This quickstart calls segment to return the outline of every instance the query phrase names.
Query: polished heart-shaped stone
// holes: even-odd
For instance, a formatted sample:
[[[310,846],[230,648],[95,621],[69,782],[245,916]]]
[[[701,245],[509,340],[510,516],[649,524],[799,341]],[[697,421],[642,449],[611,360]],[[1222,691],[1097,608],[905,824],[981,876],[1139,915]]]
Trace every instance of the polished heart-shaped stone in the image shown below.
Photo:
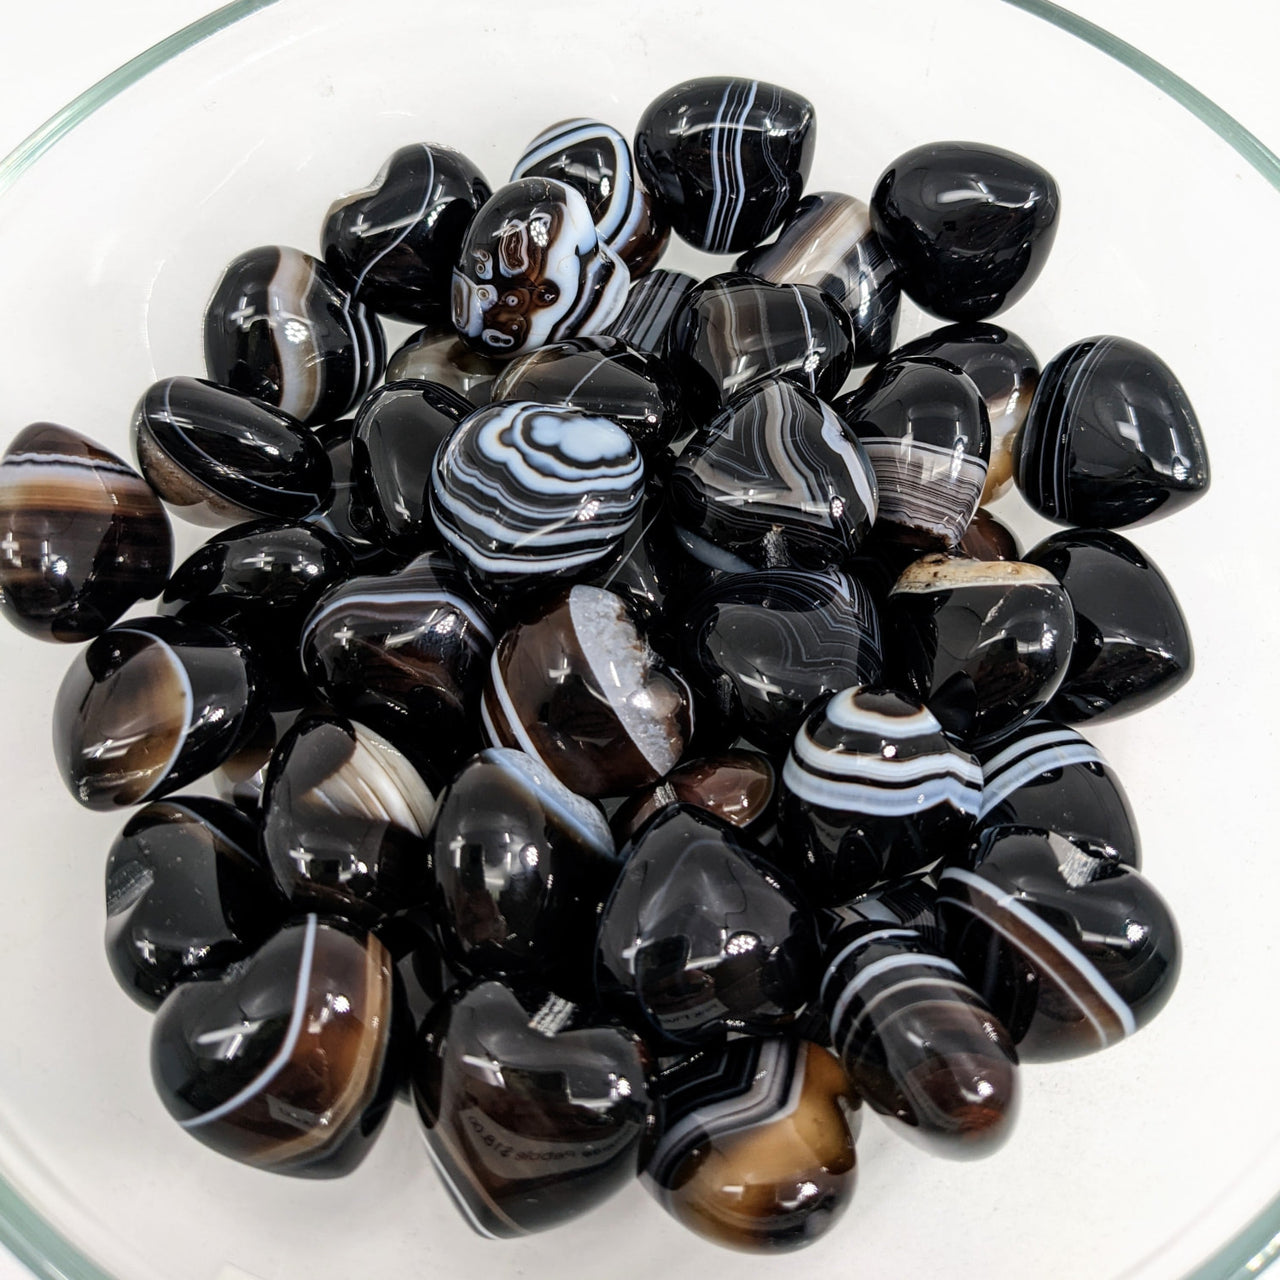
[[[620,795],[658,780],[676,765],[692,732],[692,697],[682,677],[662,660],[640,633],[631,610],[620,596],[599,588],[577,584],[529,621],[517,624],[501,638],[493,654],[480,708],[486,735],[492,745],[522,749],[540,761],[571,790],[589,797]]]
[[[124,991],[143,1006],[154,1010],[178,983],[214,977],[253,952],[281,923],[286,907],[258,850],[258,824],[230,804],[203,796],[183,796],[150,803],[133,815],[110,847],[105,874],[106,915],[105,946],[111,970]]]
[[[809,284],[771,284],[751,275],[732,273],[711,277],[687,292],[668,327],[664,352],[672,371],[684,384],[695,421],[703,425],[728,401],[765,378],[782,377],[827,400],[837,393],[853,367],[854,341],[848,313],[825,292]]]
[[[525,149],[511,173],[512,181],[529,177],[555,178],[578,191],[585,198],[602,244],[619,255],[633,277],[641,276],[656,264],[667,244],[671,229],[635,172],[630,145],[616,128],[589,118],[574,118],[559,122],[538,134]]]
[[[262,795],[262,846],[278,885],[296,909],[324,911],[371,927],[386,915],[424,903],[428,892],[427,841],[435,811],[435,799],[427,783],[398,749],[368,728],[338,716],[317,714],[301,718],[281,739],[272,755]]]
[[[925,310],[951,321],[977,321],[994,315],[1020,299],[1039,276],[1055,238],[1060,200],[1057,184],[1045,169],[1024,157],[997,147],[970,142],[939,142],[916,147],[895,159],[878,180],[871,202],[872,226],[901,270],[902,288]]]
[[[1178,929],[1168,906],[1141,872],[1122,864],[1110,848],[1033,827],[1007,826],[982,830],[962,864],[946,867],[939,876],[939,909],[946,949],[1009,1032],[1023,1060],[1037,1062],[1074,1057],[1105,1048],[1147,1024],[1164,1007],[1176,984],[1182,955]]]
[[[1007,825],[1031,826],[1086,840],[1095,845],[1111,849],[1121,862],[1141,870],[1141,849],[1138,828],[1119,778],[1095,746],[1071,728],[1049,719],[1031,720],[992,745],[975,751],[983,771],[983,791],[978,817],[978,826]]]
[[[785,754],[809,706],[820,697],[851,685],[877,683],[884,667],[879,613],[860,578],[839,572],[810,573],[768,569],[759,573],[722,576],[691,600],[679,637],[679,659],[707,713],[729,742],[740,734],[775,758]]]
[[[1188,624],[1169,582],[1149,557],[1121,535],[1107,530],[1071,530],[1052,535],[1027,552],[1026,560],[1049,571],[1067,592],[1076,615],[1076,639],[1067,673],[1049,709],[1053,717],[1071,724],[1112,719],[1143,709],[1178,691],[1190,678],[1194,669],[1194,651]]]
[[[230,264],[216,286],[204,316],[204,354],[209,379],[276,407],[293,418],[310,426],[334,420],[355,406],[381,374],[386,358],[385,339],[378,319],[340,288],[321,261],[294,248],[268,245],[242,254]]]
[[[958,543],[976,511],[984,488],[991,443],[988,412],[976,385],[954,366],[923,357],[904,361],[890,361],[876,368],[863,386],[836,401],[834,407],[858,438],[875,472],[878,492],[877,533],[921,547],[950,549]]]
[[[599,914],[621,868],[604,814],[596,804],[570,791],[537,759],[521,751],[493,747],[473,756],[441,794],[431,835],[429,863],[432,908],[438,921],[445,957],[461,972],[476,974],[527,974],[570,995],[590,996],[590,971]]]
[[[808,176],[817,136],[814,105],[798,94],[774,84],[744,78],[713,76],[683,82],[661,93],[642,114],[635,138],[635,156],[640,176],[677,234],[697,248],[712,253],[740,253],[763,242],[779,227],[797,202]]]
[[[600,332],[622,309],[630,279],[626,267],[616,253],[601,241],[584,197],[566,183],[546,178],[523,178],[498,189],[476,214],[466,233],[453,274],[452,311],[453,324],[466,343],[481,354],[507,359],[549,343]]]
[[[516,400],[567,406],[587,414],[610,419],[626,430],[647,458],[655,455],[686,429],[684,395],[679,382],[659,357],[631,346],[617,337],[600,335],[548,345],[510,362],[492,388],[492,400]]]
[[[1039,363],[1027,343],[1012,332],[996,325],[972,322],[945,326],[901,346],[892,353],[891,360],[904,360],[925,357],[944,361],[959,369],[974,382],[987,407],[991,436],[990,458],[981,500],[985,505],[1003,495],[1013,485],[1014,445],[1026,417],[1040,377]]]
[[[105,810],[156,799],[202,777],[237,750],[252,733],[265,713],[265,686],[256,660],[241,643],[218,628],[166,617],[129,620],[103,632],[78,654],[59,687],[53,710],[53,746],[57,766],[71,794],[85,807]]]
[[[942,956],[919,926],[922,913],[933,924],[933,888],[921,877],[914,877],[864,897],[841,911],[845,923],[827,938],[820,998],[836,1051],[855,1089],[877,1113],[894,1121],[893,1130],[935,1155],[956,1159],[973,1159],[997,1151],[1012,1131],[1020,1100],[1017,1054],[1007,1032],[977,994],[966,983],[957,965]]]
[[[323,443],[289,414],[228,388],[192,378],[176,377],[154,383],[137,404],[133,424],[134,446],[140,469],[150,485],[177,514],[192,522],[218,527],[264,517],[293,521],[318,510],[329,494],[333,474]]]
[[[100,633],[139,600],[159,594],[172,563],[173,538],[165,512],[144,479],[119,458],[76,431],[50,423],[34,423],[17,434],[0,460],[0,612],[24,633],[44,640],[78,642]]]
[[[878,500],[875,473],[861,444],[834,410],[809,392],[785,380],[768,380],[743,393],[691,439],[673,467],[668,492],[672,518],[688,551],[711,568],[736,572],[779,568],[820,569],[844,563],[853,556],[876,518]]]
[[[788,1027],[811,995],[817,975],[818,951],[813,915],[766,860],[758,844],[742,831],[696,807],[678,804],[657,815],[619,852],[626,864],[599,923],[595,976],[601,999],[632,1025],[663,1046],[697,1046],[720,1041],[731,1031],[763,1036]]]
[[[504,366],[504,360],[491,358],[474,350],[459,338],[451,320],[446,330],[432,325],[413,334],[389,357],[386,373],[386,382],[413,380],[426,381],[455,390],[477,407],[489,404],[492,384]]]
[[[821,1238],[847,1210],[856,1182],[855,1142],[861,1125],[860,1100],[837,1060],[825,1049],[800,1039],[776,1038],[737,1040],[720,1047],[703,1049],[663,1071],[654,1083],[659,1123],[647,1146],[642,1184],[678,1222],[717,1244],[748,1252],[770,1253],[798,1249]]]
[[[1066,673],[1075,635],[1074,611],[1067,593],[1051,572],[1021,561],[975,561],[942,555],[929,555],[905,569],[891,591],[886,622],[893,641],[892,681],[927,705],[947,734],[970,745],[993,741],[1032,718],[1054,697]]]
[[[871,226],[867,203],[839,192],[818,192],[804,196],[770,244],[745,253],[735,264],[735,269],[777,284],[803,284],[820,288],[844,308],[852,320],[855,364],[871,364],[888,356],[893,347],[901,291],[896,266]]]
[[[654,354],[661,354],[665,347],[666,331],[684,296],[698,284],[698,280],[685,273],[658,268],[635,280],[628,291],[626,300],[618,315],[602,332],[620,339],[636,349]]]
[[[479,169],[459,151],[434,143],[415,143],[397,149],[386,161],[370,186],[337,199],[326,213],[321,233],[321,255],[336,281],[369,310],[409,323],[447,322],[450,314],[452,274],[469,222],[492,193]]]
[[[394,1098],[407,1048],[403,992],[398,989],[391,957],[377,938],[344,923],[311,915],[280,930],[247,960],[233,967],[220,980],[186,983],[172,992],[156,1015],[151,1040],[151,1075],[164,1106],[187,1133],[220,1153],[267,1171],[310,1177],[340,1177],[360,1164],[378,1135]]]
[[[1017,445],[1016,480],[1023,497],[1041,514],[1061,524],[1116,528],[1153,520],[1181,509],[1205,493],[1210,483],[1209,462],[1198,419],[1180,382],[1164,361],[1143,345],[1123,337],[1101,336],[1074,343],[1046,365]]]
[[[425,1020],[415,1048],[412,1071],[413,1098],[424,1130],[428,1155],[463,1216],[482,1237],[510,1238],[552,1228],[588,1210],[623,1188],[637,1174],[639,1144],[648,1124],[650,1104],[642,1047],[637,1037],[537,985],[488,979],[455,989]]]
[[[313,688],[336,709],[385,735],[430,774],[448,776],[476,740],[479,698],[495,636],[495,623],[487,607],[477,599],[459,570],[443,552],[428,552],[395,573],[351,578],[323,596],[301,628],[300,648],[303,665]]]
[[[771,856],[816,905],[839,906],[880,884],[926,867],[948,853],[956,853],[967,844],[980,804],[983,774],[975,758],[946,739],[935,716],[925,707],[888,689],[859,686],[840,691],[811,710],[797,732],[782,769],[779,803],[779,845]]]

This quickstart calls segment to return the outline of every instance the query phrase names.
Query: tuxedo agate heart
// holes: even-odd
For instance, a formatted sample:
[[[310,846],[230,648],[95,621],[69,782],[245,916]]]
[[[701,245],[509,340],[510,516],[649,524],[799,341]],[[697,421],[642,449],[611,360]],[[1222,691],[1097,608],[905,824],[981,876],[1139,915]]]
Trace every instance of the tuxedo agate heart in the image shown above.
[[[578,1006],[539,987],[488,980],[455,991],[428,1016],[416,1044],[412,1072],[413,1097],[424,1128],[428,1153],[464,1217],[479,1234],[492,1238],[509,1238],[551,1228],[595,1206],[627,1183],[638,1171],[637,1149],[648,1122],[650,1104],[639,1038],[619,1027],[597,1021]]]
[[[151,1044],[152,1077],[165,1107],[186,1131],[218,1152],[259,1168],[305,1176],[338,1176],[361,1162],[384,1120],[395,1088],[401,1013],[391,957],[378,939],[346,924],[311,916],[280,931],[248,960],[228,971],[221,980],[189,983],[176,988],[157,1013]]]

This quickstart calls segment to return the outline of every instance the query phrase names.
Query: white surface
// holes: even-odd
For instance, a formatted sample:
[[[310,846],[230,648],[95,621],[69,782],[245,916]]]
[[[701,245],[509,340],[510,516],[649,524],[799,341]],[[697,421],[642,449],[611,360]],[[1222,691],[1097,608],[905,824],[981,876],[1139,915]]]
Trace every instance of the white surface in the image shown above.
[[[1275,802],[1274,669],[1275,599],[1251,594],[1270,579],[1274,499],[1264,494],[1279,396],[1273,304],[1280,276],[1270,244],[1251,260],[1247,248],[1277,222],[1277,196],[1205,129],[1115,65],[1053,32],[1050,62],[986,60],[974,41],[972,89],[947,96],[945,75],[903,76],[896,93],[864,95],[862,28],[910,24],[842,1],[839,40],[816,30],[808,61],[769,42],[780,6],[740,2],[722,41],[704,25],[718,4],[689,1],[678,54],[645,43],[653,2],[610,27],[598,5],[546,2],[540,11],[572,44],[580,30],[562,16],[590,14],[600,59],[583,58],[579,95],[543,62],[522,59],[531,10],[491,5],[486,23],[493,47],[457,55],[453,94],[432,96],[433,81],[454,61],[429,39],[446,22],[429,3],[404,36],[418,41],[417,82],[440,127],[387,98],[358,127],[334,105],[363,83],[358,59],[301,78],[305,96],[291,103],[279,84],[235,74],[208,88],[216,51],[199,52],[167,77],[175,120],[142,117],[135,90],[102,114],[101,131],[60,147],[13,195],[40,201],[38,223],[14,219],[0,198],[0,244],[15,228],[72,248],[17,268],[44,288],[0,312],[0,349],[6,352],[0,438],[37,416],[65,421],[125,451],[128,408],[150,376],[198,369],[197,314],[216,268],[245,245],[275,239],[307,246],[328,196],[369,177],[386,151],[418,131],[456,142],[496,180],[534,128],[579,109],[630,120],[655,90],[728,50],[815,97],[823,126],[813,184],[866,188],[893,152],[928,136],[986,136],[1045,159],[1065,191],[1064,228],[1043,281],[1009,318],[1044,357],[1083,334],[1118,329],[1157,347],[1180,373],[1206,424],[1215,490],[1185,515],[1133,534],[1175,580],[1201,652],[1196,680],[1180,698],[1095,736],[1127,782],[1143,831],[1148,868],[1180,914],[1187,950],[1182,986],[1166,1013],[1132,1042],[1091,1060],[1029,1070],[1021,1130],[1004,1153],[979,1167],[928,1162],[869,1120],[860,1147],[863,1181],[848,1221],[801,1261],[758,1263],[679,1242],[640,1192],[588,1217],[572,1232],[490,1249],[472,1240],[437,1193],[402,1113],[360,1173],[337,1185],[274,1181],[217,1159],[158,1118],[145,1073],[146,1018],[116,992],[96,955],[100,864],[113,822],[74,809],[49,764],[43,719],[68,655],[4,633],[1,696],[8,713],[0,766],[19,794],[9,807],[3,856],[45,859],[42,874],[8,883],[7,934],[0,946],[18,986],[50,982],[39,999],[14,990],[0,1035],[0,1128],[18,1165],[15,1135],[50,1161],[22,1164],[33,1193],[93,1203],[97,1216],[66,1225],[103,1248],[122,1269],[142,1254],[186,1259],[180,1280],[213,1278],[224,1260],[270,1280],[293,1280],[296,1256],[330,1257],[337,1276],[352,1232],[418,1249],[421,1269],[380,1271],[384,1278],[488,1268],[502,1276],[690,1276],[720,1267],[763,1278],[815,1264],[833,1275],[1172,1279],[1207,1253],[1280,1185],[1273,1075],[1280,1039],[1262,993],[1274,973]],[[50,1],[8,8],[0,57],[0,154],[87,84],[207,7],[187,0]],[[1169,65],[1279,147],[1280,121],[1271,67],[1280,32],[1277,7],[1239,0],[1076,0],[1074,7]],[[1013,50],[1035,22],[983,0],[904,3],[928,12],[919,41],[965,43],[960,14],[1014,30]],[[291,64],[308,56],[324,5],[293,2],[289,14],[259,15],[265,53]],[[263,111],[293,142],[245,149],[203,122],[241,94],[246,118]],[[63,336],[46,372],[9,360],[34,325]],[[109,162],[115,129],[156,130],[124,169]],[[158,1254],[144,1248],[138,1203],[169,1204],[181,1207],[153,1215]],[[155,275],[141,298],[136,270],[155,239]],[[510,77],[524,86],[514,120],[500,107]],[[1237,362],[1250,348],[1266,355],[1250,386]],[[1092,121],[1099,153],[1081,147],[1077,116]],[[62,964],[85,956],[85,985],[76,990]],[[251,1216],[259,1200],[279,1215],[274,1232]],[[1153,1249],[1181,1230],[1170,1250],[1144,1260],[1143,1239]],[[1234,899],[1233,870],[1259,892]],[[316,1248],[316,1228],[336,1224],[331,1246]],[[630,60],[610,57],[615,30]],[[147,1151],[150,1178],[129,1160]]]

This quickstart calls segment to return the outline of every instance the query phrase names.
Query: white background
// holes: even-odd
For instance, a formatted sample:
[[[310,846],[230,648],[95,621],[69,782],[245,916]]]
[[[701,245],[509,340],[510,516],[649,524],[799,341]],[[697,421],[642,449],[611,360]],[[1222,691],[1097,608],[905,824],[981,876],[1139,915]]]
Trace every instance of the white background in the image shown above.
[[[0,47],[0,156],[76,94],[151,43],[209,11],[211,0],[44,0],[39,4],[6,4]],[[1070,7],[1138,46],[1190,81],[1273,147],[1280,150],[1280,96],[1275,88],[1274,61],[1280,42],[1280,7],[1267,0],[1215,0],[1210,8],[1201,0],[1074,0]],[[27,1274],[0,1248],[0,1280],[19,1280]]]

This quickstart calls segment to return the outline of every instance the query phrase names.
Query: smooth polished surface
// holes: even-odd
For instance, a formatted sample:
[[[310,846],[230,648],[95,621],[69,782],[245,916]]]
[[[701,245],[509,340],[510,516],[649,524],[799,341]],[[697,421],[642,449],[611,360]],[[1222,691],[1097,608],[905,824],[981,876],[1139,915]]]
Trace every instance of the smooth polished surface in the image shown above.
[[[616,318],[603,331],[617,337],[642,350],[660,354],[664,349],[666,331],[685,294],[700,282],[687,273],[658,268],[632,283],[623,307]]]
[[[446,329],[426,327],[409,336],[388,359],[385,381],[420,380],[440,384],[457,391],[478,407],[489,402],[489,389],[506,362],[474,351],[460,338],[450,322]]]

